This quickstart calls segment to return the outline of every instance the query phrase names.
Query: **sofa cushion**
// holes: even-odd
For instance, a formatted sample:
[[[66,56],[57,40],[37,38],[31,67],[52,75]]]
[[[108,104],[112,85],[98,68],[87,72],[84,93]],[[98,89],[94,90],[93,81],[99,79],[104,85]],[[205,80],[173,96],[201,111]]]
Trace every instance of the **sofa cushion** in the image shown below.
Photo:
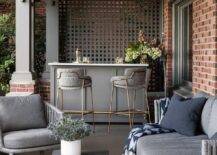
[[[193,98],[197,98],[204,97],[208,99],[210,96],[210,95],[202,91],[198,92],[193,96]]]
[[[217,140],[217,131],[211,138],[211,140]]]
[[[212,96],[214,97],[209,97],[205,104],[205,105],[202,112],[201,120],[201,124],[203,132],[208,135],[209,127],[210,119],[212,108],[212,107],[214,103],[217,104],[217,102],[216,97]]]
[[[139,139],[137,143],[137,155],[197,155],[201,154],[201,140],[207,139],[209,138],[205,135],[202,135],[190,137],[184,136],[180,134],[176,133],[169,133],[165,134],[159,134],[157,135],[145,136]]]
[[[0,118],[2,130],[4,132],[21,130],[39,128],[43,128],[47,126],[45,118],[44,109],[44,105],[41,101],[41,97],[38,95],[29,95],[31,96],[19,97],[0,97]]]
[[[216,100],[212,106],[212,110],[210,116],[210,120],[208,128],[208,136],[210,139],[213,135],[214,137],[214,135],[217,131],[217,102]]]
[[[59,142],[52,137],[52,135],[51,131],[45,128],[40,128],[42,129],[31,129],[27,130],[17,131],[8,132],[3,135],[3,139],[5,147],[9,149],[20,149],[27,148],[44,146],[49,145],[58,144]]]
[[[165,115],[161,122],[161,126],[165,128],[172,129],[173,129],[178,132],[185,135],[192,136],[197,134],[198,129],[200,125],[201,116],[202,110],[204,106],[206,100],[207,99],[203,97],[201,98],[194,98],[182,101],[174,99],[171,99],[171,102]]]

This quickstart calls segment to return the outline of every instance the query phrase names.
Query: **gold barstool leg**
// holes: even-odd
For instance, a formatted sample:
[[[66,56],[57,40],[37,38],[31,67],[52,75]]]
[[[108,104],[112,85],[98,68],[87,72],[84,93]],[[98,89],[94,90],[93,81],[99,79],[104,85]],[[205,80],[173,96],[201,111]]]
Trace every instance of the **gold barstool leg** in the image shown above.
[[[81,115],[83,120],[84,118],[84,82],[86,81],[82,80],[82,84],[81,93],[82,98],[81,96],[82,100],[81,105],[82,103],[81,107],[82,105],[81,110]]]
[[[147,96],[147,92],[145,88],[144,93],[145,91],[144,95],[145,93],[144,97],[145,95],[145,102],[147,109],[148,114],[148,118],[149,124],[151,122],[150,111],[149,104]]]
[[[126,84],[127,98],[128,111],[129,123],[131,129],[132,127],[131,116],[130,103],[130,99],[129,94],[128,83],[126,79]]]
[[[92,110],[93,124],[93,130],[95,133],[95,112],[94,114],[95,110],[94,112],[94,106],[93,95],[92,84],[90,88],[91,94],[91,98],[92,106]]]
[[[60,87],[61,97],[61,110],[63,110],[64,106],[64,98],[63,100],[64,96],[63,98],[64,93],[63,95],[63,91]]]
[[[111,125],[112,109],[113,100],[114,90],[114,83],[113,81],[112,86],[111,95],[109,107],[109,111],[108,118],[109,116],[108,129],[108,133],[110,133]]]
[[[136,93],[136,89],[134,89],[134,92],[133,96],[134,94],[133,101],[133,109],[134,111],[132,117],[132,126],[134,126],[134,121],[135,111],[135,107]]]

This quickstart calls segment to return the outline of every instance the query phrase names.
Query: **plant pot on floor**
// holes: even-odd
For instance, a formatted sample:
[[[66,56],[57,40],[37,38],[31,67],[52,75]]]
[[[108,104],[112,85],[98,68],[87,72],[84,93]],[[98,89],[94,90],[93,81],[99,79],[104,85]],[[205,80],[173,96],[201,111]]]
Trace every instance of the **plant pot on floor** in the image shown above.
[[[61,140],[61,155],[81,155],[81,140],[71,141],[69,141]]]

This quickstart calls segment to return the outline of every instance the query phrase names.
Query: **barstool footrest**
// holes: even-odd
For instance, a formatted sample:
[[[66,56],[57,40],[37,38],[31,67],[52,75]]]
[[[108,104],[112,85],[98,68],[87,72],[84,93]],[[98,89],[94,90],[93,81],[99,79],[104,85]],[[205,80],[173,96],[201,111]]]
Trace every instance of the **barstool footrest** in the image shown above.
[[[83,113],[85,115],[94,113],[94,111],[90,111],[86,110],[85,111],[73,110],[63,110],[63,113],[66,114],[82,114]]]

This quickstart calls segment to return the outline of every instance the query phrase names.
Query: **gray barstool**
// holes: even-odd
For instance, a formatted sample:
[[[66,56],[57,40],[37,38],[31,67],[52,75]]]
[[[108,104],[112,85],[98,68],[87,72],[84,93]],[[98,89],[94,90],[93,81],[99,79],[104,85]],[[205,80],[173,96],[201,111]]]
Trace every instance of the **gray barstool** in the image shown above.
[[[91,114],[93,115],[93,126],[95,131],[95,124],[94,107],[93,98],[92,85],[92,81],[91,77],[87,76],[84,75],[84,69],[78,68],[71,68],[69,69],[59,69],[57,70],[58,88],[58,100],[59,102],[59,97],[61,94],[61,109],[64,113],[71,114],[81,114],[83,120],[84,116],[84,115]],[[81,102],[81,110],[64,110],[64,105],[63,96],[64,90],[81,90],[82,101]],[[88,87],[90,88],[91,98],[92,108],[91,110],[87,110],[85,109],[84,100],[84,92]]]
[[[147,97],[147,93],[149,81],[150,79],[151,71],[150,69],[138,68],[127,68],[129,69],[125,69],[124,76],[116,76],[111,78],[112,85],[111,100],[109,107],[109,121],[108,130],[110,133],[111,118],[112,114],[125,115],[129,117],[129,121],[130,129],[134,123],[134,115],[136,114],[140,114],[148,116],[148,120],[150,123],[150,114],[148,101]],[[118,111],[113,112],[112,110],[113,98],[114,92],[114,88],[121,88],[126,90],[127,102],[128,110]],[[141,90],[139,89],[144,89],[144,110],[140,110],[135,108],[136,92],[137,90]],[[129,92],[129,90],[134,90],[133,99],[132,110],[131,108]],[[132,118],[131,116],[132,114]]]

